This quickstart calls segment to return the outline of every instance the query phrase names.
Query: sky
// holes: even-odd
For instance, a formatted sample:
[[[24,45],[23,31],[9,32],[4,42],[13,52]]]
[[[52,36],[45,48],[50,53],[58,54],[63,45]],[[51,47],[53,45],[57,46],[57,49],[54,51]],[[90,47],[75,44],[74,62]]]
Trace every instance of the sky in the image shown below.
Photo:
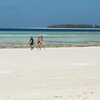
[[[18,27],[46,27],[50,25],[67,24],[89,24],[96,25],[94,24],[100,25],[100,0],[0,0],[0,28]]]

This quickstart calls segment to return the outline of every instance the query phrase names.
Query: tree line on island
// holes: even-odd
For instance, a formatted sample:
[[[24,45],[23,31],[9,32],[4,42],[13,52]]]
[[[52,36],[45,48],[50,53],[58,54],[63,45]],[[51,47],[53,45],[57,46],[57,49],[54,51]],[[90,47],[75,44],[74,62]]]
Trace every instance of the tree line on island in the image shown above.
[[[52,25],[47,27],[50,28],[100,28],[100,25],[90,25],[86,24],[88,25],[84,24],[66,24],[62,25]]]

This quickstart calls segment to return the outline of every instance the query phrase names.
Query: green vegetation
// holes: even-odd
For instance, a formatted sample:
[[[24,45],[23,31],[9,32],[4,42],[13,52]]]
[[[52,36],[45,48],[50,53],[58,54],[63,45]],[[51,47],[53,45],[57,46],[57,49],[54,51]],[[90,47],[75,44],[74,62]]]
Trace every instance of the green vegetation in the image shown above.
[[[90,25],[86,24],[88,25],[84,24],[66,24],[62,25],[52,25],[47,27],[50,28],[100,28],[100,25]]]

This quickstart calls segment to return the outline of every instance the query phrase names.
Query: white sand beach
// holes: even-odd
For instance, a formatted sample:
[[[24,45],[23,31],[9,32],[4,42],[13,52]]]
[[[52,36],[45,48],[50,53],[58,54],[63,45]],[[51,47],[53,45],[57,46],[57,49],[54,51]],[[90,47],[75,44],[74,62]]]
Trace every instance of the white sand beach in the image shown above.
[[[100,47],[70,47],[72,48],[66,47],[68,48],[48,48],[40,50],[34,49],[35,50],[25,49],[0,49],[0,100],[100,100]]]

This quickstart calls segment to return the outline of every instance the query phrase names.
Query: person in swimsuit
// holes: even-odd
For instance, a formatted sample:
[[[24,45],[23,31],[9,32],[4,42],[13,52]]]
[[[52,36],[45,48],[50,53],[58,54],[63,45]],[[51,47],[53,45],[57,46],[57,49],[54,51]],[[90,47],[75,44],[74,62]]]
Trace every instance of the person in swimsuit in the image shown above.
[[[31,37],[29,41],[30,46],[31,50],[34,49],[34,40],[32,36]]]
[[[38,39],[37,44],[39,45],[36,47],[41,49],[43,47],[45,50],[45,46],[43,44],[43,36],[42,35],[38,37]]]

